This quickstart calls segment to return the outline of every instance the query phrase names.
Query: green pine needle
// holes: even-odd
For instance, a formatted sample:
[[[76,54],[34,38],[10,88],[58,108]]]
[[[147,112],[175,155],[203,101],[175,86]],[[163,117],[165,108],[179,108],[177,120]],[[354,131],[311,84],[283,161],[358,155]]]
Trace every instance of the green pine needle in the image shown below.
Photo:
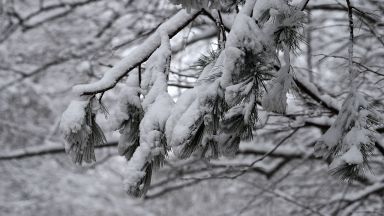
[[[203,121],[201,117],[197,122],[195,128],[197,129],[190,131],[192,132],[189,139],[188,140],[183,146],[180,152],[179,157],[179,158],[184,159],[189,158],[192,154],[192,153],[196,151],[201,144],[204,134],[205,128],[205,124],[204,126]]]
[[[361,164],[347,164],[345,163],[331,170],[330,171],[331,174],[338,177],[340,180],[345,181],[352,181],[358,179],[364,178],[366,172],[371,170],[369,166],[368,159],[369,156],[372,155],[374,148],[374,143],[370,142],[372,143],[365,144],[361,144],[360,151],[363,156],[363,163]]]
[[[72,133],[66,137],[67,141],[71,144],[71,148],[69,149],[69,153],[71,156],[73,162],[80,165],[84,162],[89,163],[95,162],[96,160],[94,148],[97,146],[102,145],[106,143],[106,139],[102,130],[99,126],[96,121],[96,114],[92,110],[92,103],[90,102],[85,109],[85,119],[80,130],[74,133]]]
[[[220,153],[223,155],[227,157],[231,157],[235,156],[235,155],[238,151],[239,150],[240,138],[239,136],[229,135],[227,139],[222,143],[220,145]]]
[[[210,64],[216,61],[220,54],[221,50],[210,49],[207,55],[202,55],[197,61],[191,68],[198,70],[201,73],[204,69],[206,67]]]
[[[128,194],[134,197],[140,197],[147,193],[148,190],[150,186],[152,175],[153,168],[153,164],[151,163],[149,163],[144,166],[143,170],[145,173],[144,177],[138,182],[134,188],[130,188],[130,189],[128,192]]]

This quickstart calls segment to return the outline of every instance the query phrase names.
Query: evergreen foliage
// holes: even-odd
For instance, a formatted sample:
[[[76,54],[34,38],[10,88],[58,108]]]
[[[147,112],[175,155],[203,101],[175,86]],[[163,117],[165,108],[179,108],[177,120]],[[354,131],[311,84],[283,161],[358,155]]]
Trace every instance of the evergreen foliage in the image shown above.
[[[69,134],[68,132],[65,137],[69,145],[69,148],[67,148],[67,151],[71,157],[73,162],[80,165],[84,162],[89,163],[95,162],[96,160],[94,149],[95,146],[102,145],[106,143],[106,139],[103,132],[95,120],[96,116],[96,111],[92,109],[92,104],[97,102],[92,97],[85,107],[83,111],[85,116],[81,123],[81,127],[76,130],[71,130]]]
[[[351,92],[344,102],[337,118],[334,123],[323,136],[315,145],[315,154],[324,158],[331,163],[331,173],[339,177],[343,180],[352,180],[362,176],[369,169],[368,160],[369,155],[372,153],[376,139],[376,132],[374,129],[379,125],[380,119],[379,115],[360,93],[356,92]]]
[[[137,107],[129,104],[127,108],[128,120],[123,121],[120,131],[121,134],[118,146],[118,151],[120,155],[125,156],[127,160],[129,160],[139,145],[139,126],[144,114],[143,110],[138,108]]]
[[[159,46],[148,58],[142,80],[138,78],[141,70],[132,72],[129,76],[121,100],[120,112],[117,116],[121,135],[118,148],[120,155],[124,155],[128,161],[127,167],[128,173],[125,180],[127,192],[136,197],[145,195],[151,182],[152,172],[162,166],[170,149],[180,158],[184,159],[194,156],[209,159],[216,159],[222,156],[234,156],[238,150],[240,141],[252,140],[258,119],[258,105],[262,105],[266,111],[285,114],[287,106],[287,94],[294,85],[290,54],[298,50],[303,38],[301,32],[304,21],[304,13],[288,1],[282,0],[273,1],[261,0],[258,1],[246,1],[241,11],[237,14],[228,37],[223,37],[218,50],[211,49],[207,55],[203,55],[193,66],[199,73],[199,77],[192,89],[185,92],[180,96],[175,104],[167,92],[167,84],[171,58],[171,52],[168,32],[161,27],[155,32],[161,41]],[[332,162],[332,173],[339,176],[344,180],[350,180],[362,175],[367,168],[368,157],[372,151],[375,140],[374,127],[378,125],[379,116],[358,92],[351,92],[345,101],[335,122],[315,146],[316,154]],[[73,130],[66,136],[70,146],[69,150],[75,163],[95,161],[94,146],[105,143],[105,138],[95,121],[95,114],[89,102],[84,111],[80,126]],[[243,1],[211,1],[172,0],[176,4],[180,4],[189,11],[193,8],[209,8],[222,9],[223,5],[235,6]],[[282,51],[284,55],[284,63],[282,67],[278,55]],[[106,110],[101,103],[101,110]]]

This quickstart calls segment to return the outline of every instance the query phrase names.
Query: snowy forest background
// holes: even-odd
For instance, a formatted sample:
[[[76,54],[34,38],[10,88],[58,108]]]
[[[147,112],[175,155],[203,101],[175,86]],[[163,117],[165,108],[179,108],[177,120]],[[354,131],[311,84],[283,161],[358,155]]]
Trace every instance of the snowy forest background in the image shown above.
[[[381,124],[376,129],[378,136],[368,160],[370,169],[350,182],[343,181],[329,172],[328,161],[314,156],[314,145],[333,123],[350,89],[348,62],[349,33],[348,24],[348,8],[345,0],[310,0],[305,8],[305,19],[299,49],[292,53],[290,61],[296,86],[288,95],[288,106],[285,114],[266,111],[259,105],[257,126],[252,140],[242,142],[236,154],[232,158],[206,159],[191,156],[183,161],[171,156],[159,170],[153,173],[151,185],[147,193],[140,199],[127,196],[123,184],[127,162],[124,157],[118,156],[117,145],[120,134],[110,122],[111,116],[118,112],[117,99],[123,86],[119,84],[103,96],[103,102],[108,109],[109,115],[107,120],[101,112],[96,118],[108,141],[96,149],[97,163],[75,166],[64,150],[65,141],[59,126],[62,114],[76,96],[71,90],[74,85],[94,82],[100,79],[105,72],[143,43],[158,27],[181,9],[166,0],[34,0],[2,0],[0,8],[0,215],[229,215],[384,215],[384,140],[380,134],[384,131]],[[197,14],[192,10],[193,19],[171,39],[172,60],[169,71],[168,91],[175,101],[187,89],[193,88],[200,69],[194,66],[204,56],[210,56],[219,45],[217,36],[230,29],[237,10],[221,14],[220,20],[214,10]],[[375,104],[375,109],[380,116],[383,112],[384,2],[380,0],[351,0],[354,23],[354,68],[360,72],[356,78],[357,88]],[[280,52],[280,60],[285,57]]]

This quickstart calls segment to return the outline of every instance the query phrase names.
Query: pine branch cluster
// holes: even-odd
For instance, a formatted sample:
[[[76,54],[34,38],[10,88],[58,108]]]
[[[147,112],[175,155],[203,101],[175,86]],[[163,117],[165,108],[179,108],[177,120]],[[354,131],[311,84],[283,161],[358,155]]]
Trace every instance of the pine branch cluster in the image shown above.
[[[281,4],[271,5],[268,0],[260,0],[254,5],[247,1],[236,18],[231,31],[219,50],[213,50],[206,56],[202,56],[195,66],[200,75],[194,88],[183,93],[175,104],[167,92],[167,83],[171,53],[168,33],[162,29],[157,30],[161,40],[160,47],[147,59],[141,81],[141,71],[131,71],[125,85],[121,92],[119,110],[115,117],[121,135],[118,146],[119,154],[127,159],[127,175],[125,179],[126,191],[131,195],[138,197],[146,193],[151,182],[152,172],[162,166],[170,149],[181,159],[193,156],[216,159],[222,156],[234,156],[238,150],[240,141],[252,139],[258,117],[258,102],[267,95],[270,101],[285,100],[290,84],[278,81],[290,75],[289,53],[297,49],[300,41],[301,11],[292,6],[286,0],[281,0]],[[69,120],[64,124],[67,139],[70,145],[69,152],[73,152],[76,163],[95,161],[93,146],[106,142],[104,136],[95,121],[95,112],[90,102],[81,104],[68,110],[68,115],[63,114],[63,118],[75,113],[75,117]],[[234,6],[244,1],[205,1],[174,0],[174,2],[188,8],[201,7],[222,7],[224,2]],[[285,53],[285,66],[281,67],[278,54],[283,49]],[[257,12],[260,5],[256,5],[261,4],[269,9],[262,12],[262,16]],[[285,112],[286,105],[271,111]],[[291,25],[284,20],[290,20],[295,23]],[[101,111],[105,107],[100,103]]]
[[[374,108],[364,97],[360,92],[351,92],[345,100],[335,122],[315,145],[315,154],[326,159],[331,165],[331,173],[340,177],[341,180],[352,180],[363,177],[365,172],[369,169],[368,159],[374,148],[377,135],[375,129],[380,123],[380,114],[376,112]]]
[[[65,132],[65,138],[68,144],[66,148],[67,153],[69,154],[73,162],[80,165],[84,162],[87,163],[91,163],[96,161],[95,153],[94,150],[95,146],[102,145],[106,143],[106,139],[103,132],[95,120],[97,111],[94,107],[97,102],[94,98],[91,98],[90,101],[81,101],[74,102],[79,105],[83,116],[77,124],[78,126],[70,129]]]
[[[244,3],[244,0],[170,0],[170,2],[176,5],[181,5],[183,9],[184,7],[190,13],[191,9],[195,9],[199,10],[203,8],[206,9],[215,9],[224,11],[228,11],[231,10],[237,6]]]
[[[257,119],[257,103],[268,90],[265,83],[273,78],[271,86],[283,86],[268,96],[273,102],[286,103],[286,94],[293,81],[290,71],[289,52],[293,49],[297,49],[300,38],[299,32],[302,26],[303,16],[302,12],[286,3],[288,10],[275,10],[273,14],[265,15],[262,24],[256,25],[252,17],[242,17],[233,25],[241,27],[232,29],[225,47],[217,50],[210,50],[207,55],[203,55],[194,66],[202,72],[195,88],[191,90],[193,97],[188,107],[184,109],[184,113],[191,109],[198,109],[192,121],[183,115],[176,115],[181,123],[170,124],[174,128],[186,126],[187,134],[171,133],[168,137],[172,147],[177,149],[177,155],[181,158],[187,158],[194,154],[200,157],[216,159],[221,155],[230,156],[236,153],[240,141],[252,139]],[[286,46],[287,58],[285,68],[281,68],[277,52]],[[295,20],[295,24],[287,26],[283,19]],[[269,110],[284,113],[286,105],[276,110]],[[253,27],[245,27],[239,22],[248,24]],[[186,98],[191,96],[187,93]],[[288,78],[288,82],[283,81]],[[232,31],[235,38],[231,35]]]

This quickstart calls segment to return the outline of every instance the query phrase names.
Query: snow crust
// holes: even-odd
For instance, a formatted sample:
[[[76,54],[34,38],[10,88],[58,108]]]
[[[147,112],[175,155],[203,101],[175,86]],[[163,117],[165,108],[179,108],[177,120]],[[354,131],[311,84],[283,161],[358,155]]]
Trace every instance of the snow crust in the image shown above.
[[[220,0],[170,0],[170,2],[176,5],[180,5],[188,11],[186,12],[190,12],[193,9],[203,9],[201,8],[210,9],[221,9],[219,8],[223,5],[222,4]]]
[[[61,131],[65,134],[75,133],[80,130],[85,120],[85,109],[87,106],[89,102],[85,101],[73,100],[68,107],[64,112],[62,115],[61,119],[60,126]]]
[[[160,31],[158,30],[144,41],[141,45],[136,47],[132,52],[116,64],[104,74],[103,78],[93,83],[87,84],[78,85],[73,87],[73,91],[78,94],[81,95],[86,92],[96,92],[111,88],[116,85],[117,81],[129,71],[145,60],[149,56],[160,46],[162,39],[161,41]],[[167,35],[171,35],[176,32],[180,26],[181,26],[193,17],[197,11],[192,12],[194,13],[188,14],[185,10],[181,10],[171,18],[159,26],[159,30],[164,31]]]
[[[157,97],[155,102],[149,107],[145,115],[140,124],[140,146],[138,147],[130,160],[127,165],[125,178],[124,183],[127,191],[129,191],[136,186],[136,185],[145,174],[143,168],[148,161],[150,161],[152,156],[158,154],[156,146],[158,147],[163,134],[165,123],[168,118],[171,108],[174,103],[170,96],[166,93],[162,93]]]
[[[170,44],[168,35],[163,31],[161,34],[161,45],[150,57],[147,62],[145,71],[141,85],[142,89],[144,90],[146,95],[142,103],[144,109],[148,108],[149,105],[154,102],[158,95],[162,93],[167,91],[167,80],[168,70],[171,52]]]
[[[329,155],[334,155],[334,160],[331,167],[335,167],[342,164],[342,163],[360,165],[366,162],[362,151],[367,151],[366,149],[373,145],[376,138],[375,132],[372,129],[367,115],[375,116],[375,112],[369,109],[369,104],[359,92],[351,92],[345,100],[335,121],[315,146],[315,151],[316,155],[326,157]],[[361,147],[365,145],[364,149]]]
[[[126,171],[127,173],[124,181],[127,191],[134,191],[136,187],[140,187],[143,185],[138,185],[140,181],[146,174],[143,170],[147,164],[151,163],[153,157],[159,154],[164,154],[161,144],[165,137],[164,133],[167,119],[168,119],[173,106],[174,102],[167,92],[167,76],[169,69],[169,64],[171,53],[171,49],[167,32],[161,29],[157,30],[160,32],[161,45],[150,57],[147,62],[141,85],[142,93],[145,98],[141,101],[136,92],[133,99],[129,99],[132,96],[128,96],[128,100],[132,100],[143,107],[145,114],[139,125],[140,141],[140,145],[133,154],[132,158],[128,162]]]
[[[192,89],[184,92],[179,98],[175,105],[172,109],[171,114],[166,124],[166,136],[168,143],[172,146],[178,145],[181,141],[185,135],[189,133],[189,126],[192,122],[196,120],[197,116],[199,116],[199,112],[196,108],[198,104],[196,100],[197,95],[195,94],[197,93],[196,89]],[[191,113],[194,109],[195,113]]]
[[[291,9],[288,6],[288,0],[257,0],[255,6],[254,4],[253,13],[253,17],[257,20],[259,20],[262,15],[269,10],[275,10],[283,12],[287,12]]]
[[[262,101],[262,105],[265,110],[273,112],[281,113],[285,113],[287,105],[287,94],[289,90],[294,83],[292,74],[288,72],[290,72],[290,64],[289,49],[285,48],[284,54],[285,56],[285,65],[279,70],[278,75],[272,82],[271,86],[263,97]]]
[[[352,145],[348,151],[341,156],[341,160],[348,164],[359,164],[363,163],[363,156],[358,146],[356,145]]]

